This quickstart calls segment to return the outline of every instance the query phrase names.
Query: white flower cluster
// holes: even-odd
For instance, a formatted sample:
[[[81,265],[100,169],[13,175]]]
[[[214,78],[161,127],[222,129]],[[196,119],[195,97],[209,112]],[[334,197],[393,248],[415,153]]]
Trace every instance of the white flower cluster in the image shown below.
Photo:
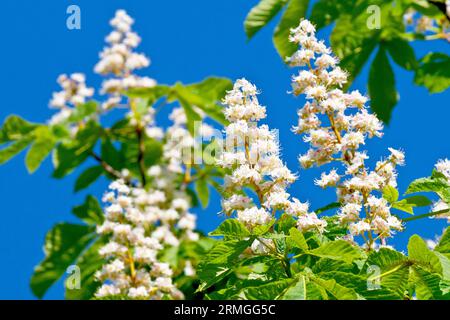
[[[294,131],[299,134],[304,134],[304,141],[310,144],[309,151],[298,158],[304,169],[314,165],[318,166],[335,161],[343,164],[345,171],[341,174],[335,169],[323,174],[314,182],[321,187],[337,187],[339,199],[342,205],[339,215],[342,223],[349,224],[350,235],[364,235],[366,231],[372,245],[372,232],[382,239],[391,235],[392,230],[402,230],[402,224],[396,217],[391,215],[388,203],[382,198],[371,194],[375,191],[381,191],[388,185],[396,187],[396,166],[404,164],[404,153],[389,147],[391,154],[386,160],[377,162],[375,170],[371,171],[366,168],[364,162],[368,157],[365,151],[358,151],[367,138],[381,137],[383,126],[376,116],[368,112],[365,104],[368,99],[356,91],[345,93],[340,89],[347,81],[347,73],[338,66],[338,60],[324,43],[315,37],[315,28],[308,20],[302,20],[297,28],[291,30],[290,41],[298,44],[300,48],[288,60],[291,66],[305,67],[293,79],[292,86],[294,95],[305,94],[307,103],[298,111],[299,121]],[[365,216],[359,217],[363,209]]]
[[[104,284],[97,290],[96,297],[102,297],[116,295],[126,295],[131,298],[154,299],[161,299],[166,295],[172,298],[182,298],[182,293],[176,288],[172,282],[173,271],[168,264],[158,261],[158,253],[166,246],[178,246],[181,239],[186,238],[196,241],[198,236],[194,231],[196,217],[188,212],[189,202],[184,193],[173,190],[169,182],[148,191],[140,188],[129,187],[121,180],[117,180],[110,184],[110,191],[106,193],[103,200],[109,204],[105,209],[105,222],[97,228],[98,233],[109,236],[109,242],[98,252],[109,261],[95,276]],[[160,167],[152,167],[150,170],[156,180],[160,185],[164,181],[163,172]]]
[[[450,160],[446,159],[442,159],[437,162],[435,166],[436,170],[437,171],[443,175],[447,179],[449,186],[450,184]],[[433,206],[433,211],[450,210],[450,205],[442,200],[438,200]],[[440,218],[447,219],[449,224],[450,222],[450,212],[445,213],[440,215],[437,215],[436,218]]]
[[[104,48],[100,55],[100,60],[95,67],[95,72],[104,75],[111,75],[114,77],[102,82],[102,94],[110,94],[109,98],[103,105],[103,109],[108,109],[121,103],[121,91],[132,88],[144,88],[156,86],[155,80],[147,77],[142,77],[132,74],[134,70],[143,68],[150,65],[150,60],[142,54],[133,51],[139,44],[141,40],[139,36],[130,29],[134,21],[124,10],[118,10],[110,23],[114,30],[106,37],[106,41],[110,46]]]
[[[325,221],[318,219],[315,213],[308,213],[308,203],[302,203],[296,199],[290,199],[290,195],[286,192],[286,188],[296,180],[296,176],[284,165],[280,158],[280,151],[275,132],[270,130],[267,125],[258,125],[258,121],[266,117],[266,109],[259,104],[257,97],[258,92],[255,86],[243,78],[236,81],[232,90],[227,93],[224,102],[227,106],[224,112],[230,123],[226,128],[226,145],[217,162],[221,167],[231,169],[231,174],[225,177],[224,189],[227,196],[223,203],[223,210],[228,216],[236,211],[237,219],[251,229],[259,225],[268,224],[274,217],[277,210],[287,212],[298,219],[298,227],[302,230],[314,229],[322,231],[326,225]],[[259,205],[256,205],[252,199],[241,192],[244,187],[251,187],[258,196]]]
[[[53,115],[49,122],[51,124],[58,124],[64,122],[71,116],[74,109],[77,105],[85,103],[87,98],[93,97],[94,92],[93,88],[86,87],[85,80],[85,75],[81,73],[74,73],[69,76],[65,74],[60,75],[57,80],[58,84],[61,86],[62,90],[58,92],[54,92],[50,103],[50,107],[58,109],[60,111]]]
[[[184,109],[180,107],[174,108],[168,118],[173,121],[173,125],[167,128],[163,150],[163,156],[168,162],[168,170],[177,173],[182,173],[185,169],[186,164],[191,165],[194,161],[194,147],[196,147],[196,143],[194,138],[187,129],[187,118]],[[197,138],[208,140],[213,136],[216,129],[200,120],[199,122],[200,126],[195,134]],[[193,110],[203,119],[206,117],[205,113],[195,106],[192,106]]]
[[[187,140],[190,135],[185,128],[185,117],[183,109],[175,108],[170,117],[175,123],[164,133],[162,128],[156,126],[154,119],[154,111],[150,108],[145,132],[148,136],[165,142],[161,165],[153,165],[147,170],[147,174],[150,179],[148,190],[141,188],[130,187],[121,180],[113,182],[110,186],[111,191],[104,195],[104,201],[110,204],[105,210],[105,221],[103,225],[98,227],[98,233],[110,235],[110,241],[99,253],[110,260],[97,275],[100,281],[105,282],[96,295],[100,297],[121,294],[127,295],[131,298],[154,299],[160,299],[166,294],[174,298],[180,298],[182,295],[172,283],[171,277],[173,273],[168,265],[157,260],[158,252],[166,247],[178,246],[181,241],[197,241],[200,237],[194,230],[196,226],[196,216],[189,212],[190,200],[184,189],[179,187],[179,177],[184,171],[179,153],[183,145],[178,143],[172,143],[174,135]],[[188,277],[196,273],[190,261],[186,261],[184,272]]]
[[[448,18],[439,19],[433,18],[422,14],[411,8],[404,13],[403,19],[405,26],[412,31],[416,33],[424,35],[426,39],[445,39],[450,42],[450,24]],[[446,13],[447,17],[450,17],[450,1],[446,0]]]

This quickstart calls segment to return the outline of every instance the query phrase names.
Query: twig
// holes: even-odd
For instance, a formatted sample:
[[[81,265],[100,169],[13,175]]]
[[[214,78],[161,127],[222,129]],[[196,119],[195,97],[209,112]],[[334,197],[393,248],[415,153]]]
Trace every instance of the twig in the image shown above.
[[[403,219],[401,219],[405,222],[417,220],[419,219],[433,216],[450,212],[450,207],[449,209],[445,209],[438,211],[428,213],[420,215],[407,218]]]
[[[91,151],[90,154],[94,159],[98,161],[105,171],[112,175],[113,176],[118,179],[122,178],[121,174],[105,161],[98,155],[93,151]]]

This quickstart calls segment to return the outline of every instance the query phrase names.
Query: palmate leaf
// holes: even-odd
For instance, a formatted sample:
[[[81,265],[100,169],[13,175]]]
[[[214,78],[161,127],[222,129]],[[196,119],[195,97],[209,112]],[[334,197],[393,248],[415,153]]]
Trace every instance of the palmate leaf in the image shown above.
[[[49,231],[46,237],[44,249],[45,254],[45,258],[39,265],[35,267],[34,273],[31,279],[30,285],[33,292],[38,298],[42,298],[47,290],[65,273],[67,268],[74,263],[77,258],[96,236],[92,227],[84,225],[65,223],[57,224],[57,225]]]
[[[282,7],[286,4],[287,0],[261,0],[256,6],[251,9],[246,18],[244,24],[244,28],[248,39],[252,38],[258,31],[262,28],[280,11]]]

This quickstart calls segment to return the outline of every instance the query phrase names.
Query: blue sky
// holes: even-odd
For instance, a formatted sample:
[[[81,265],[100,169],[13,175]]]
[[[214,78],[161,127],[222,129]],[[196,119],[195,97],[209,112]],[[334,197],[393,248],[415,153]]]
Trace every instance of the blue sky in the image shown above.
[[[120,1],[116,0],[90,1],[61,1],[3,0],[0,15],[0,29],[3,48],[0,52],[2,100],[0,110],[0,121],[13,112],[31,121],[44,122],[53,114],[47,107],[52,91],[57,90],[56,78],[59,73],[86,72],[88,85],[97,87],[102,79],[92,71],[110,28],[108,24],[116,9],[125,8],[136,21],[135,30],[144,38],[139,50],[151,57],[152,65],[144,73],[163,83],[173,83],[179,80],[186,83],[199,81],[209,75],[225,76],[233,79],[245,77],[261,88],[260,102],[267,106],[268,120],[270,127],[279,129],[284,159],[292,170],[299,173],[300,179],[289,191],[302,200],[309,200],[315,209],[333,200],[333,193],[323,191],[311,183],[319,170],[300,170],[296,157],[307,148],[289,129],[296,121],[296,110],[303,104],[303,99],[288,95],[291,75],[294,71],[285,67],[272,46],[271,35],[274,26],[273,22],[250,42],[246,41],[242,24],[247,12],[258,1],[215,1],[207,0],[185,1]],[[74,194],[73,189],[76,173],[62,180],[51,179],[52,166],[49,158],[34,175],[29,175],[24,167],[22,155],[0,167],[0,197],[2,204],[2,222],[0,226],[0,299],[33,299],[28,283],[34,267],[43,257],[42,247],[45,234],[53,224],[62,221],[76,221],[70,214],[71,207],[81,203],[87,194],[102,195],[107,181],[99,181],[87,191]],[[429,96],[425,89],[413,85],[413,74],[395,67],[397,86],[400,93],[400,101],[393,114],[391,125],[386,129],[384,138],[371,141],[367,146],[373,161],[386,154],[388,147],[404,148],[407,156],[407,166],[400,168],[399,185],[401,193],[412,179],[428,175],[437,159],[450,156],[448,121],[450,117],[449,92]],[[400,249],[404,248],[409,236],[415,232],[431,239],[445,227],[445,221],[420,220],[408,224],[406,231],[398,235],[394,243]],[[217,194],[213,194],[212,205],[205,211],[197,210],[200,228],[208,232],[222,220],[216,214],[220,210]],[[81,7],[81,30],[67,30],[66,25],[66,7],[75,3]],[[419,57],[432,50],[448,52],[448,44],[441,42],[419,43],[414,46]],[[353,86],[366,93],[367,67]],[[62,284],[60,283],[45,296],[55,299],[63,298]],[[329,33],[320,32],[328,40]]]

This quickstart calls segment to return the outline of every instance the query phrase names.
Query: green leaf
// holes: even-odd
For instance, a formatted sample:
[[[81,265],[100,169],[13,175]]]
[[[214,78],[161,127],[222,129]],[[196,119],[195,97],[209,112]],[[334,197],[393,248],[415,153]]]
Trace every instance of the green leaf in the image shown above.
[[[40,125],[29,122],[16,115],[12,115],[6,118],[0,130],[0,143],[3,143],[17,140],[21,140],[24,138],[36,128]]]
[[[381,286],[390,290],[396,294],[401,298],[403,298],[408,285],[409,271],[409,266],[410,264],[407,259],[402,253],[386,248],[381,248],[379,251],[370,253],[366,263],[368,267],[379,268],[380,274],[374,274],[374,277],[370,277],[369,280],[373,282],[380,278]]]
[[[102,128],[95,121],[91,121],[86,124],[86,126],[78,131],[75,138],[69,142],[63,144],[59,144],[53,155],[53,161],[55,169],[53,176],[56,178],[62,178],[71,172],[87,159],[99,138],[102,132]]]
[[[398,201],[392,204],[392,208],[394,208],[410,214],[414,214],[414,209],[413,211],[414,206],[406,201],[406,199],[402,199],[401,201]]]
[[[358,294],[366,299],[375,300],[392,300],[399,299],[399,295],[395,293],[388,289],[387,289],[380,285],[379,287],[372,287],[368,286],[368,282],[367,278],[362,275],[358,275],[347,272],[337,271],[332,271],[330,272],[321,273],[320,277],[324,279],[332,279],[342,286],[347,288],[352,289]]]
[[[94,101],[89,101],[85,103],[77,105],[73,110],[69,118],[68,119],[69,122],[78,122],[83,120],[87,117],[97,112],[98,108],[98,103]]]
[[[153,104],[158,100],[164,96],[168,95],[171,89],[169,86],[165,85],[158,85],[148,88],[135,88],[131,89],[124,93],[129,97],[132,98],[144,98],[148,99],[148,104],[152,105]]]
[[[420,60],[420,65],[416,72],[414,80],[416,84],[424,86],[428,89],[430,93],[437,93],[445,91],[450,85],[450,57],[443,53],[434,52],[428,54]]]
[[[326,243],[315,249],[308,251],[307,254],[323,258],[342,261],[349,263],[351,263],[355,260],[363,258],[364,256],[363,252],[358,248],[354,246],[343,240],[334,240]]]
[[[391,117],[392,111],[398,100],[398,95],[395,86],[395,77],[384,47],[385,46],[380,46],[379,50],[371,66],[369,74],[369,82],[368,86],[371,99],[371,108],[384,123],[389,123]]]
[[[445,231],[441,237],[438,244],[435,248],[436,251],[446,254],[450,253],[450,227],[447,227]]]
[[[110,139],[106,139],[102,141],[101,148],[101,158],[108,164],[113,168],[117,170],[121,170],[123,167],[123,154],[120,153],[113,144]]]
[[[412,280],[414,282],[416,295],[418,300],[440,300],[444,299],[440,286],[442,279],[438,274],[432,273],[422,268],[418,267],[413,267]]]
[[[353,289],[349,288],[347,288],[339,284],[333,279],[326,280],[319,278],[321,277],[314,276],[313,278],[312,276],[312,281],[324,288],[327,292],[329,294],[335,299],[338,300],[356,300],[358,297],[356,293]]]
[[[278,53],[283,60],[287,57],[290,57],[297,50],[298,46],[295,44],[289,41],[290,29],[295,27],[298,25],[301,18],[306,16],[306,12],[309,4],[309,0],[290,0],[287,6],[285,11],[282,16],[280,22],[275,29],[273,37],[273,42],[276,49]]]
[[[99,254],[99,249],[106,244],[106,239],[99,238],[86,250],[77,258],[76,263],[80,271],[80,288],[69,289],[66,283],[65,298],[69,300],[87,300],[93,298],[94,294],[102,283],[96,280],[95,273],[100,270],[105,261]]]
[[[416,59],[414,51],[410,44],[405,40],[398,38],[386,42],[386,47],[391,57],[392,57],[396,64],[407,70],[414,70],[418,67],[418,63]]]
[[[286,2],[286,0],[261,0],[256,6],[251,9],[246,18],[244,24],[245,31],[248,39],[252,38],[254,34],[255,34],[271,20],[281,9]]]
[[[420,263],[421,266],[434,273],[438,273],[442,274],[443,269],[439,257],[437,257],[435,253],[428,249],[428,247],[425,242],[419,235],[414,235],[410,237],[408,244],[408,254],[409,258],[413,260],[417,263]]]
[[[416,196],[412,196],[402,199],[404,200],[409,204],[410,204],[416,207],[420,207],[432,205],[432,202],[428,197],[420,195],[414,195]]]
[[[419,192],[439,192],[446,189],[450,187],[450,185],[446,179],[438,177],[432,177],[428,178],[420,178],[413,181],[408,187],[405,193],[406,194],[414,193]]]
[[[300,274],[299,274],[296,279],[297,280],[286,289],[280,298],[283,300],[306,300],[307,298],[306,279],[304,275]]]
[[[292,279],[285,279],[253,287],[248,287],[243,290],[247,299],[254,300],[273,300],[281,298],[286,289],[295,281]]]
[[[202,120],[201,116],[195,111],[193,107],[188,101],[181,97],[178,98],[178,99],[185,112],[187,121],[186,126],[191,136],[195,136],[195,123],[200,123]]]
[[[199,278],[202,282],[197,291],[203,291],[218,282],[219,282],[232,272],[233,267],[235,267],[237,260],[243,251],[251,245],[253,239],[247,240],[231,240],[218,242],[203,258],[197,269],[197,273]]]
[[[223,221],[217,229],[209,233],[210,236],[224,236],[232,238],[237,238],[241,239],[250,236],[250,233],[248,229],[240,222],[236,219],[228,219],[224,221]]]
[[[6,162],[26,148],[33,140],[33,137],[29,136],[28,136],[13,142],[7,146],[1,149],[0,150],[0,164],[2,164]]]
[[[348,230],[346,226],[341,224],[338,217],[336,215],[332,216],[326,216],[322,218],[327,222],[327,226],[325,231],[325,235],[327,239],[334,240],[340,238],[344,236],[348,233]]]
[[[120,152],[123,156],[123,166],[136,174],[139,174],[139,165],[137,161],[139,153],[139,144],[136,135],[133,136],[133,138],[123,143],[122,144],[122,148]],[[162,143],[154,139],[145,137],[144,142],[144,163],[146,168],[150,167],[158,163],[161,158],[163,150]]]
[[[281,233],[289,234],[291,228],[295,227],[297,222],[296,221],[291,215],[284,213],[283,213],[280,218],[276,221],[277,225],[277,230],[280,234]],[[267,229],[264,233],[268,231],[271,228],[266,228],[262,226],[263,229]]]
[[[347,14],[348,15],[342,15],[336,22],[335,28],[333,30],[330,39],[334,53],[341,59],[340,65],[343,69],[348,71],[349,79],[348,87],[360,72],[372,53],[379,41],[379,31],[368,29],[366,23],[367,19],[366,15],[355,16]]]
[[[81,225],[66,223],[57,224],[57,225],[49,231],[46,237],[44,250],[46,255],[45,259],[35,268],[30,285],[33,292],[38,298],[42,298],[47,290],[66,272],[67,267],[71,265],[85,248],[92,241],[95,236],[92,227]]]
[[[393,208],[412,214],[414,213],[414,209],[415,207],[419,207],[428,206],[432,204],[432,201],[427,198],[428,197],[418,195],[417,196],[413,196],[402,199],[402,200],[391,203]]]
[[[40,165],[43,161],[50,153],[53,149],[56,143],[56,139],[51,132],[48,127],[43,126],[34,130],[33,135],[34,133],[35,139],[28,152],[25,159],[26,166],[29,172],[32,173],[37,170]]]
[[[198,179],[195,183],[195,190],[198,197],[200,201],[203,208],[205,208],[208,206],[209,202],[209,188],[206,179]]]
[[[104,220],[104,216],[103,211],[99,203],[95,197],[88,195],[85,200],[85,202],[81,205],[74,207],[72,211],[73,214],[88,224],[94,225],[98,225],[102,224]]]
[[[211,104],[216,102],[220,102],[224,97],[227,91],[232,89],[233,85],[231,81],[227,78],[215,77],[208,77],[200,82],[186,85],[185,88],[189,90],[191,95],[194,95],[203,99],[203,102],[197,103],[201,109],[206,105]]]
[[[162,155],[162,145],[159,141],[152,139],[146,139],[144,142],[144,147],[145,151],[144,156],[144,161],[145,165],[147,168],[157,164],[160,159]]]
[[[103,171],[103,170],[102,166],[94,166],[85,170],[77,179],[75,183],[74,191],[76,192],[84,189],[91,185],[94,182],[102,175]]]
[[[351,8],[355,5],[355,0],[343,0],[337,1],[321,0],[317,0],[314,5],[309,20],[315,24],[318,30],[328,25],[340,17],[341,14],[350,12]]]
[[[396,203],[399,197],[399,193],[397,189],[396,188],[389,185],[387,185],[383,190],[382,194],[384,199],[385,199],[390,203]]]
[[[296,228],[292,228],[289,230],[290,238],[295,245],[296,246],[300,249],[304,251],[310,250],[309,249],[309,248],[305,238],[303,234]]]
[[[194,132],[193,123],[189,124],[189,120],[194,121],[200,121],[201,118],[194,109],[194,106],[203,111],[207,115],[220,124],[227,124],[222,108],[218,103],[223,99],[227,91],[232,88],[232,84],[230,80],[225,78],[209,77],[198,83],[184,85],[181,83],[176,83],[173,88],[174,92],[170,98],[178,100],[185,110],[188,118],[188,126],[192,135]]]

